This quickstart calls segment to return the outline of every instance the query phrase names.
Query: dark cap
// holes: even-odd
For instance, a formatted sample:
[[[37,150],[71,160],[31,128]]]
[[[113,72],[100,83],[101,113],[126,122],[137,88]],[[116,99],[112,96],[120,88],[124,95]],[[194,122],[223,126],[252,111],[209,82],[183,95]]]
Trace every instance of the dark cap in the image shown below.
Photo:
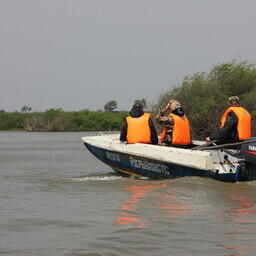
[[[131,116],[136,118],[139,117],[144,114],[143,107],[140,103],[135,103],[132,108],[130,112],[129,113]]]
[[[138,103],[135,103],[133,106],[133,108],[139,109],[143,110],[143,108],[142,104]]]

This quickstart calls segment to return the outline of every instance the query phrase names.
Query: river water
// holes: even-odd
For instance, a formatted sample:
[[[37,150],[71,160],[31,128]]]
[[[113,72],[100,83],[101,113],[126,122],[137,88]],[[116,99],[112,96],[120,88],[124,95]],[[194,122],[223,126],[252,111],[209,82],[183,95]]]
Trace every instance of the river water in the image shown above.
[[[109,167],[100,162],[86,150],[81,141],[81,136],[89,136],[95,133],[42,133],[0,132],[0,255],[37,256],[45,255],[90,256],[118,256],[135,255],[160,256],[164,255],[179,256],[229,256],[256,255],[256,182],[250,182],[231,184],[218,181],[208,178],[188,177],[169,180],[138,180],[116,176]]]

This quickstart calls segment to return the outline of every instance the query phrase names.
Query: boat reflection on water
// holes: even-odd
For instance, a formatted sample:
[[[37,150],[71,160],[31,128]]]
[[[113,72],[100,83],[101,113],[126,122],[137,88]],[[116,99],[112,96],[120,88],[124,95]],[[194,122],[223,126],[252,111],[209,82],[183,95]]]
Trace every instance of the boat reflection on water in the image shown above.
[[[147,223],[145,219],[135,211],[138,209],[139,204],[142,200],[144,198],[150,194],[153,190],[162,188],[166,186],[166,182],[161,184],[141,185],[127,185],[122,188],[126,191],[131,192],[131,194],[129,198],[125,200],[123,200],[123,204],[120,207],[120,211],[119,215],[115,220],[116,223],[123,225],[135,224],[136,228],[145,228]]]
[[[234,194],[230,195],[230,200],[236,203],[237,206],[233,209],[230,210],[230,216],[233,216],[232,221],[238,223],[247,223],[249,224],[256,223],[256,221],[255,216],[252,216],[253,213],[256,213],[256,205],[249,200],[249,199],[244,197],[244,194],[243,196],[238,194]]]
[[[143,209],[144,212],[144,204],[143,200],[151,196],[150,200],[153,199],[150,203],[150,208],[157,209],[158,213],[161,217],[168,218],[177,218],[181,217],[186,214],[190,214],[192,212],[192,208],[177,198],[176,193],[177,188],[175,189],[171,189],[167,187],[167,183],[164,182],[147,185],[127,185],[122,188],[131,193],[129,198],[123,201],[120,207],[120,211],[114,222],[121,225],[129,225],[133,224],[137,228],[144,228],[147,226],[147,222],[145,214],[142,215],[138,213]],[[154,195],[150,195],[153,191],[154,191]],[[159,193],[155,193],[157,189]],[[168,188],[167,192],[166,188]]]
[[[165,217],[172,218],[179,218],[187,214],[191,214],[193,211],[192,207],[188,205],[188,204],[184,202],[179,198],[177,198],[175,194],[176,190],[169,190],[163,197],[161,201],[160,199],[157,203],[157,207],[163,210],[167,216]]]
[[[200,241],[205,241],[213,246],[215,252],[220,251],[223,256],[256,256],[255,234],[256,214],[255,192],[246,186],[244,190],[237,183],[236,187],[230,185],[223,189],[222,183],[210,184],[208,189],[205,193],[199,194],[203,191],[199,188],[199,193],[193,197],[186,192],[191,183],[182,182],[178,184],[171,181],[150,181],[132,180],[129,185],[125,185],[121,188],[126,192],[128,198],[123,200],[120,205],[118,215],[114,221],[117,225],[122,225],[134,228],[154,228],[156,224],[172,224],[172,232],[176,229],[184,228],[184,233],[172,234],[178,242],[186,238],[189,243]],[[201,223],[201,227],[194,232],[195,224],[197,221]]]
[[[224,256],[239,256],[252,255],[256,255],[256,249],[256,245],[254,245],[255,235],[254,230],[250,228],[255,225],[256,221],[255,216],[256,211],[256,207],[255,203],[251,202],[249,196],[245,199],[245,195],[241,195],[238,190],[238,192],[229,195],[230,202],[232,202],[232,207],[226,211],[226,215],[225,220],[231,223],[232,228],[226,232],[225,239],[226,241],[230,241],[230,245],[224,244],[221,245],[225,250],[230,251]],[[253,251],[255,254],[251,254]]]

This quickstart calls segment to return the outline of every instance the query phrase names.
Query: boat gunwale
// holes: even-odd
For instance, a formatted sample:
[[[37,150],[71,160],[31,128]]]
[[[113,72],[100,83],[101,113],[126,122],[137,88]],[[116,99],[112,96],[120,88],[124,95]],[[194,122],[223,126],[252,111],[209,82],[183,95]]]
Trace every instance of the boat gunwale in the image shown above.
[[[82,137],[83,142],[92,146],[106,150],[118,153],[128,154],[137,157],[142,157],[153,160],[157,161],[161,161],[167,163],[175,164],[180,166],[189,167],[204,171],[210,171],[214,172],[214,164],[211,158],[211,153],[206,151],[194,151],[190,149],[177,148],[173,147],[166,147],[158,145],[146,144],[139,143],[131,144],[123,143],[117,140],[117,136],[113,136],[107,135],[98,135],[94,136],[88,136]],[[176,153],[180,154],[189,152],[191,156],[199,156],[205,158],[205,163],[209,160],[208,166],[201,167],[197,165],[192,163],[184,164],[180,161],[170,161],[165,158],[158,155],[158,156],[152,154],[148,155],[141,153],[141,147],[148,148],[152,150],[152,147],[158,147],[164,153]],[[99,145],[99,144],[91,142],[90,139],[94,139],[96,138],[101,138],[103,143]],[[126,146],[130,147],[130,150],[123,150]],[[124,147],[122,148],[118,149],[119,146]],[[107,138],[107,144],[105,139],[103,138]],[[138,148],[135,147],[138,146]]]

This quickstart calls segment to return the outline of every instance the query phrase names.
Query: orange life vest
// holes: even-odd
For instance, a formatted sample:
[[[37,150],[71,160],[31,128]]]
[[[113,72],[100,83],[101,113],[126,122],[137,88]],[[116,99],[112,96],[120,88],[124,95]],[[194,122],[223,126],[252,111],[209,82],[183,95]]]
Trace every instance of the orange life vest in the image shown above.
[[[251,116],[249,112],[245,109],[242,107],[231,107],[226,110],[221,119],[221,124],[220,128],[224,127],[225,122],[229,113],[232,112],[237,116],[238,120],[237,128],[239,140],[243,140],[247,139],[251,137]]]
[[[144,113],[143,115],[137,118],[136,118],[129,116],[126,118],[127,122],[127,141],[129,144],[138,143],[151,143],[151,133],[149,123],[150,114],[148,113]]]
[[[190,125],[188,120],[186,116],[184,115],[181,117],[172,113],[168,115],[171,116],[172,116],[174,120],[174,125],[172,133],[172,144],[181,145],[189,145],[191,141],[190,129]],[[160,139],[163,140],[164,140],[166,133],[166,129],[165,127],[160,135]]]

